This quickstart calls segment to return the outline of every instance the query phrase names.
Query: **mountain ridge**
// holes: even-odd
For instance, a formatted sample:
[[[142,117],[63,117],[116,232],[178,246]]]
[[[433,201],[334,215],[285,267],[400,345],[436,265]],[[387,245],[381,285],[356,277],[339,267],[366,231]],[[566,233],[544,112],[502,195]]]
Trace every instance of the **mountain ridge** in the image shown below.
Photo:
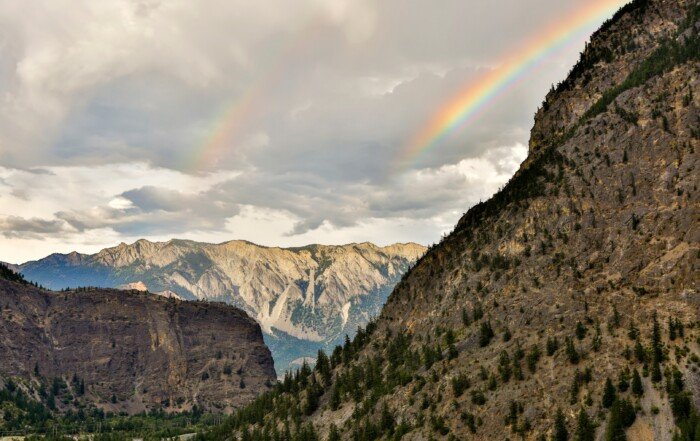
[[[372,316],[378,313],[394,283],[398,281],[402,273],[426,250],[416,243],[394,244],[382,247],[368,242],[339,245],[312,245],[288,248],[259,246],[247,241],[235,240],[212,244],[176,239],[158,243],[142,239],[131,244],[122,243],[90,255],[77,253],[53,254],[45,258],[12,267],[28,278],[52,289],[80,286],[94,286],[111,287],[139,285],[154,293],[171,292],[184,299],[223,301],[248,311],[263,327],[267,344],[272,348],[280,373],[294,360],[303,357],[313,357],[318,348],[328,348],[341,341],[346,334],[351,335]],[[302,341],[312,342],[311,347]]]
[[[401,439],[405,440],[510,439],[546,440],[695,440],[700,434],[700,302],[697,285],[700,272],[700,207],[697,184],[700,114],[700,6],[696,0],[634,0],[596,31],[569,77],[551,90],[535,117],[527,158],[507,185],[488,201],[472,206],[448,236],[427,251],[397,284],[377,320],[327,357],[320,354],[315,369],[304,368],[207,435],[211,440],[234,436],[258,441],[293,423],[292,437],[340,440]]]

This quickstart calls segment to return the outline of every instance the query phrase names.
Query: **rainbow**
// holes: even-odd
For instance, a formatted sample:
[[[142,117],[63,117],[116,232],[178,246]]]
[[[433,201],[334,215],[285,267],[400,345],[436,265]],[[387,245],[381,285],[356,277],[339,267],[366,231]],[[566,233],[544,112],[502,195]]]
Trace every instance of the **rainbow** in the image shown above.
[[[420,156],[431,150],[449,135],[479,115],[499,97],[503,95],[529,74],[551,54],[571,43],[576,37],[593,28],[627,2],[627,0],[589,0],[583,7],[560,19],[553,25],[537,35],[521,48],[503,59],[497,66],[475,80],[471,81],[435,113],[425,126],[414,135],[399,152],[392,162],[392,171],[397,171],[412,164]]]
[[[205,169],[214,165],[235,142],[241,130],[252,117],[265,100],[265,95],[269,93],[293,67],[294,62],[300,59],[300,54],[309,47],[322,24],[316,16],[303,25],[285,45],[279,49],[269,70],[252,82],[243,93],[226,103],[217,115],[203,140],[184,164],[185,168],[196,170]]]

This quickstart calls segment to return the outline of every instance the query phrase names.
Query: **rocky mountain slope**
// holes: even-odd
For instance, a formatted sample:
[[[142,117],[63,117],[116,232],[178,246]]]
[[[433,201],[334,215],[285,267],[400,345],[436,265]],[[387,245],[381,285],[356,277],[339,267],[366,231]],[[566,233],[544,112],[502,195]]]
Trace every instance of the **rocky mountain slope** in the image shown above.
[[[102,289],[56,292],[40,289],[19,280],[9,280],[0,273],[0,355],[0,378],[18,377],[24,379],[28,390],[40,391],[36,397],[52,408],[64,410],[93,404],[107,411],[133,413],[159,408],[172,411],[192,409],[194,405],[215,411],[226,411],[247,403],[270,386],[276,377],[272,357],[264,343],[260,326],[241,310],[221,303],[186,302],[130,291]]]
[[[78,253],[56,254],[14,267],[29,279],[52,289],[81,286],[120,287],[139,287],[187,299],[222,301],[244,309],[261,324],[274,357],[278,371],[283,372],[296,358],[313,357],[319,347],[330,347],[342,341],[346,333],[353,336],[358,326],[364,326],[371,316],[377,316],[390,291],[411,264],[424,253],[425,248],[416,244],[397,244],[381,248],[369,243],[334,246],[312,245],[300,248],[267,248],[243,241],[210,244],[179,240],[157,243],[140,240],[130,245],[122,244],[90,256]]]
[[[306,367],[207,435],[213,440],[237,434],[246,439],[297,439],[362,440],[385,439],[424,440],[502,439],[557,440],[699,440],[700,434],[700,296],[697,285],[700,272],[700,210],[698,184],[700,141],[700,6],[698,0],[634,0],[598,30],[566,80],[551,90],[535,117],[528,157],[507,185],[492,198],[471,208],[442,242],[428,251],[395,288],[377,321],[327,358],[322,355],[313,371]]]

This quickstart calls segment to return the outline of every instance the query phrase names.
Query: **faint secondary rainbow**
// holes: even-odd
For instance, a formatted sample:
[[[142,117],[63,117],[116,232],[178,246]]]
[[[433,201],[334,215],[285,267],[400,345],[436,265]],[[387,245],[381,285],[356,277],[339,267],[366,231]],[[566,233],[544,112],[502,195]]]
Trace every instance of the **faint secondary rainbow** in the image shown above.
[[[393,172],[413,163],[418,156],[430,150],[446,137],[475,117],[497,98],[522,79],[551,54],[570,43],[573,38],[599,23],[627,2],[627,0],[590,0],[585,6],[562,18],[558,22],[537,35],[516,52],[508,56],[493,69],[469,83],[439,109],[423,128],[415,134],[401,150],[392,163]]]
[[[194,151],[192,156],[187,162],[186,167],[195,170],[200,170],[213,165],[220,159],[236,140],[240,134],[244,125],[248,123],[258,108],[263,105],[266,97],[270,90],[279,84],[280,80],[287,74],[302,51],[309,47],[321,24],[316,18],[308,21],[280,50],[268,71],[256,78],[241,95],[227,102],[214,120],[206,136]]]

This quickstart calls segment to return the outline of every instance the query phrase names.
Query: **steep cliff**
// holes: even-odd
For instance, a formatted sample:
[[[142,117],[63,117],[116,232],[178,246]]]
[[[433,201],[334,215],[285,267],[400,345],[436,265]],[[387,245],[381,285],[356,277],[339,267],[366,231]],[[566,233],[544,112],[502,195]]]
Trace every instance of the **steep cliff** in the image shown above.
[[[271,409],[257,414],[242,412],[209,436],[216,439],[243,430],[254,439],[264,439],[264,432],[278,429],[295,407],[307,420],[296,431],[303,435],[314,431],[333,439],[508,439],[572,439],[644,440],[699,439],[700,419],[694,407],[700,405],[700,296],[697,288],[700,258],[700,212],[697,169],[700,144],[700,6],[696,0],[636,0],[623,8],[597,31],[568,78],[552,89],[535,118],[528,157],[508,184],[490,200],[470,208],[450,235],[426,253],[395,288],[377,321],[311,372],[307,370],[253,403],[249,409]]]
[[[370,318],[378,314],[387,297],[404,272],[425,251],[424,247],[414,244],[397,244],[383,248],[367,243],[332,246],[314,245],[298,248],[267,248],[243,241],[210,244],[179,240],[158,243],[140,240],[132,244],[121,244],[92,255],[75,253],[54,255],[15,267],[29,279],[53,289],[81,286],[117,287],[124,286],[140,287],[155,292],[163,292],[183,298],[222,301],[244,309],[262,325],[280,373],[286,370],[294,360],[304,357],[313,357],[318,349],[338,344],[346,334],[353,335],[358,326],[364,326]]]
[[[106,289],[52,292],[0,277],[0,355],[0,377],[18,376],[53,389],[50,401],[60,408],[71,408],[77,404],[93,404],[108,411],[140,412],[148,409],[189,410],[194,405],[207,409],[222,411],[240,407],[268,388],[275,378],[274,365],[258,324],[241,310],[219,303],[185,302],[137,292]]]

